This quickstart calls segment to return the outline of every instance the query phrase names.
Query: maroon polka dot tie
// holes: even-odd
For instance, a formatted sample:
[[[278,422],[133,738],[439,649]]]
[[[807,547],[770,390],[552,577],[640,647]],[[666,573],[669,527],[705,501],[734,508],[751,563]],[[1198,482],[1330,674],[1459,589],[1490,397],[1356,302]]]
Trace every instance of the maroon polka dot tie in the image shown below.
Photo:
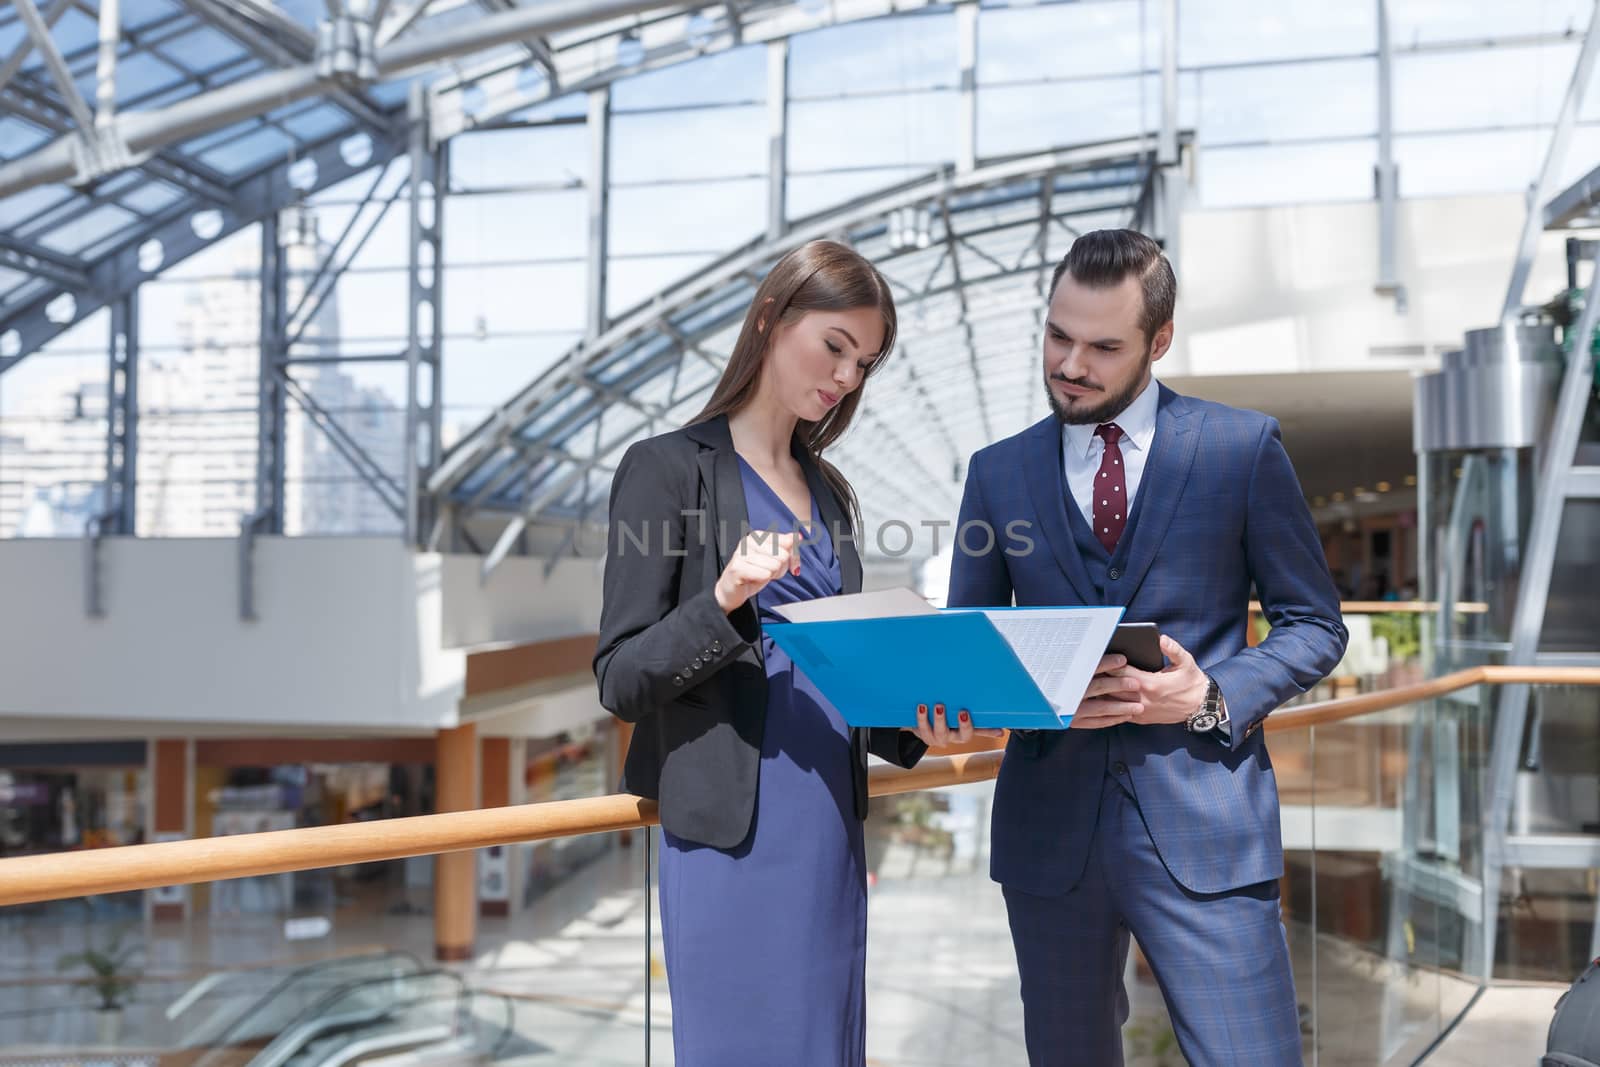
[[[1115,423],[1099,424],[1094,434],[1104,440],[1104,448],[1101,463],[1094,480],[1093,507],[1094,533],[1109,553],[1113,553],[1125,527],[1128,512],[1122,454],[1118,444],[1123,432]]]

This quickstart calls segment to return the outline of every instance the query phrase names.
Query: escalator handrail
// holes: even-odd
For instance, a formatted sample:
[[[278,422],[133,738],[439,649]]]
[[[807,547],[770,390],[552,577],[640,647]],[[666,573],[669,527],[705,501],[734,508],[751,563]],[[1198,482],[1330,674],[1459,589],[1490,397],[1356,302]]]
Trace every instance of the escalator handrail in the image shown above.
[[[342,1016],[328,1014],[328,1009],[353,992],[366,987],[428,979],[444,979],[455,988],[450,995],[457,1001],[457,1012],[472,993],[462,976],[455,972],[437,968],[409,974],[385,977],[374,977],[352,981],[332,989],[305,1008],[282,1029],[279,1034],[250,1061],[249,1067],[280,1067],[311,1039],[333,1028],[386,1017],[394,1012],[396,1005],[389,1005],[364,1011],[351,1011]],[[414,997],[406,1001],[406,1005],[440,999],[436,997]]]
[[[227,1047],[236,1040],[245,1021],[266,1010],[295,983],[318,974],[325,974],[340,967],[358,964],[370,964],[387,961],[411,967],[405,974],[426,973],[416,955],[406,950],[388,950],[381,952],[323,960],[295,969],[284,976],[243,1011],[231,1019],[216,1036],[185,1046],[196,1047],[203,1044],[209,1052],[198,1061],[194,1067],[204,1067],[212,1051]],[[376,977],[386,980],[394,975]]]

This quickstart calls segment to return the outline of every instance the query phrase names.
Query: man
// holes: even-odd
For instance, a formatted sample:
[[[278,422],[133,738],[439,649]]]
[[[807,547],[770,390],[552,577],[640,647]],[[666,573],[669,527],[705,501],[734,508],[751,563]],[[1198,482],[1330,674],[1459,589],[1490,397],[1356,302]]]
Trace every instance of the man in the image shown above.
[[[1179,395],[1154,381],[1150,369],[1171,347],[1176,286],[1172,268],[1154,240],[1124,229],[1081,235],[1054,273],[1043,342],[1043,370],[1053,415],[972,457],[958,526],[1027,522],[1032,551],[997,537],[979,554],[957,544],[948,596],[951,606],[1123,605],[1125,620],[1158,623],[1167,667],[1149,674],[1108,655],[1067,731],[1012,734],[994,795],[991,874],[1003,887],[1021,978],[1028,1056],[1034,1066],[1122,1064],[1120,1028],[1128,1013],[1123,975],[1130,933],[1138,940],[1164,992],[1181,1049],[1192,1066],[1300,1064],[1301,1047],[1294,987],[1278,901],[1282,854],[1276,786],[1260,726],[1272,709],[1315,684],[1340,661],[1346,641],[1337,595],[1311,518],[1273,418]],[[1273,630],[1260,647],[1246,647],[1247,606],[1253,586]]]

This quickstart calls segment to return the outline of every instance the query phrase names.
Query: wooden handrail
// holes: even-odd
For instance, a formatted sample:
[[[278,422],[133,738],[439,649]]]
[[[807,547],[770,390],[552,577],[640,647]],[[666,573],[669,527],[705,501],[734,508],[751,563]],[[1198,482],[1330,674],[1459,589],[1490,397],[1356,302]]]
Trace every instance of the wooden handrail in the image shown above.
[[[1423,614],[1437,611],[1441,607],[1438,602],[1414,600],[1404,601],[1371,601],[1353,600],[1340,602],[1340,614]],[[1486,602],[1458,602],[1452,609],[1459,614],[1485,614],[1489,610]],[[1248,602],[1248,611],[1259,615],[1262,611],[1261,604],[1253,600]]]
[[[655,803],[634,795],[607,796],[356,823],[0,859],[0,906],[447,853],[514,843],[646,827],[659,822]],[[1479,684],[1535,684],[1600,686],[1600,668],[1550,668],[1489,666],[1472,668],[1409,686],[1317,703],[1277,712],[1265,721],[1265,730],[1275,733],[1341,721],[1402,706]],[[879,764],[871,769],[870,793],[885,796],[990,779],[996,775],[1004,752],[995,750],[927,758],[910,771]]]
[[[1269,732],[1282,732],[1306,728],[1402,707],[1407,704],[1440,696],[1485,682],[1484,667],[1474,667],[1415,683],[1369,693],[1305,704],[1275,712],[1264,721],[1263,728]]]
[[[624,794],[362,822],[0,859],[0,906],[373,862],[651,826],[659,822],[655,801]],[[879,764],[871,769],[870,792],[878,797],[994,778],[1003,752],[997,750],[926,759],[910,771]]]
[[[1465,669],[1421,682],[1370,693],[1307,704],[1275,712],[1264,721],[1263,729],[1270,733],[1309,728],[1388,710],[1440,696],[1479,684],[1530,684],[1600,686],[1600,668],[1560,667],[1530,667],[1489,665]]]

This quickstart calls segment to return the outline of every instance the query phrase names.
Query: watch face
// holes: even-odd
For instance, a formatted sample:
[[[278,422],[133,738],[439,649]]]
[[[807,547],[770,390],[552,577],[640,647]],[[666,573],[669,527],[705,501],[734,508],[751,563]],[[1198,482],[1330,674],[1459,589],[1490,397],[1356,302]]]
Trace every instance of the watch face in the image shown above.
[[[1205,711],[1197,714],[1189,720],[1188,725],[1191,732],[1200,733],[1207,733],[1217,728],[1219,721],[1219,716],[1216,712]]]

